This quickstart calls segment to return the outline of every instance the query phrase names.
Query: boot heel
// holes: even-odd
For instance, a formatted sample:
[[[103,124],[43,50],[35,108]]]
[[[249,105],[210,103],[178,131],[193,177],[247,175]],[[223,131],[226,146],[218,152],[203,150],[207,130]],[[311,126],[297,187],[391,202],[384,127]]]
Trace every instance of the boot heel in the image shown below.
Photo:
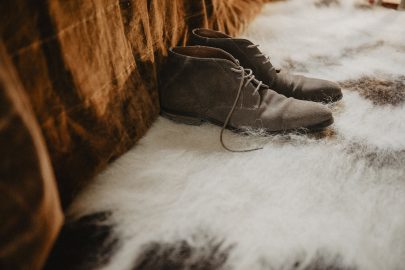
[[[204,120],[197,118],[189,116],[179,115],[170,113],[163,111],[161,111],[161,115],[164,117],[173,121],[185,124],[198,126],[202,124],[204,121]]]

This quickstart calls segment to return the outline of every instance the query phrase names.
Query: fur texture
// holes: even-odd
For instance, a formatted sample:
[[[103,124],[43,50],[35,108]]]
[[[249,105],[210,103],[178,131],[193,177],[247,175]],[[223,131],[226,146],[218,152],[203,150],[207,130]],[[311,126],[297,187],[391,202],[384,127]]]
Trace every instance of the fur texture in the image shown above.
[[[101,211],[110,211],[109,222],[114,225],[111,233],[119,240],[119,247],[108,263],[98,266],[103,269],[363,269],[403,269],[405,262],[405,106],[404,102],[405,40],[405,13],[381,8],[372,8],[362,3],[348,0],[332,1],[293,0],[269,4],[243,35],[260,44],[263,51],[271,56],[274,64],[298,73],[339,81],[344,88],[344,99],[332,106],[335,116],[335,124],[324,132],[316,134],[284,134],[263,137],[256,134],[244,136],[228,132],[224,135],[228,143],[241,148],[262,145],[265,149],[249,153],[229,153],[222,149],[219,142],[219,128],[208,124],[198,127],[179,124],[160,118],[136,147],[115,162],[96,179],[74,203],[70,210],[71,219]]]

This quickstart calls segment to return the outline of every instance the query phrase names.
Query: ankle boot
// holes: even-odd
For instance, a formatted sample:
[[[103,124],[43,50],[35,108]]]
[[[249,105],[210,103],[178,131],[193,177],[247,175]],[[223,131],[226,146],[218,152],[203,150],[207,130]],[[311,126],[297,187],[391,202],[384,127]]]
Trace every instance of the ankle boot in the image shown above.
[[[265,56],[258,48],[258,46],[245,39],[233,38],[221,32],[208,29],[203,29],[199,28],[193,30],[189,41],[190,45],[200,45],[220,48],[226,51],[238,59],[243,67],[251,69],[257,78],[262,81],[277,92],[286,96],[304,100],[308,100],[320,102],[333,102],[342,98],[341,88],[335,83],[329,81],[290,74],[274,68],[271,63],[269,57]]]
[[[221,49],[201,46],[192,46],[190,47],[177,47],[170,49],[166,64],[161,70],[159,76],[159,90],[162,115],[173,120],[189,124],[200,124],[204,122],[209,122],[223,127],[220,137],[221,142],[226,149],[231,150],[223,144],[222,133],[224,128],[236,131],[242,131],[248,129],[263,129],[268,132],[274,132],[305,128],[312,130],[321,129],[333,123],[332,112],[324,105],[317,103],[289,98],[277,93],[261,82],[257,80],[250,69],[244,69],[234,57]]]

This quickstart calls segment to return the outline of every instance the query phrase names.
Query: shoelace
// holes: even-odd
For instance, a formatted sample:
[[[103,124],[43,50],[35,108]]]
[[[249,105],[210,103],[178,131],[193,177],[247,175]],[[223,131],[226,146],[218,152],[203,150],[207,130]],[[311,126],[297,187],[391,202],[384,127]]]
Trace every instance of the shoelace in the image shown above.
[[[270,57],[265,55],[262,53],[258,53],[253,56],[260,58],[264,57],[265,59],[265,61],[261,63],[264,63],[262,64],[270,63]],[[257,48],[261,45],[255,44],[251,44],[253,45],[248,45],[247,48]]]
[[[263,84],[262,81],[257,80],[253,74],[253,71],[250,69],[244,69],[240,64],[238,69],[235,68],[231,68],[232,71],[241,74],[241,78],[239,86],[236,97],[230,111],[229,112],[221,129],[220,134],[220,141],[223,148],[231,152],[249,152],[257,150],[263,149],[263,147],[251,148],[253,149],[235,150],[230,148],[226,146],[223,140],[223,134],[226,128],[227,127],[236,107],[237,103],[238,102],[243,88],[247,86],[250,82],[254,80],[257,84],[257,86],[254,91],[254,94],[258,92],[260,88]]]

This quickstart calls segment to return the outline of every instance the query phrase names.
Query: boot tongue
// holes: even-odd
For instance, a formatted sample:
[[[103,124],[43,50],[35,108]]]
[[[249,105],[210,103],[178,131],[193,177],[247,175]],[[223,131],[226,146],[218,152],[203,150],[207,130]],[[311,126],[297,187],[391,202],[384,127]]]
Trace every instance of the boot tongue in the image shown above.
[[[267,56],[263,53],[252,42],[246,39],[233,39],[238,46],[244,53],[246,57],[243,62],[241,59],[241,64],[247,67],[251,68],[256,76],[263,79],[263,83],[271,86],[272,83],[277,74],[276,70],[270,61],[264,64],[263,62],[267,61]]]
[[[230,61],[236,65],[236,66],[240,67],[240,65],[239,60],[234,57],[234,56],[227,52],[221,49],[217,48],[211,48],[217,50],[218,55],[217,56],[218,58],[222,58],[222,59]]]
[[[222,52],[226,55],[226,59],[229,60],[239,67],[241,66],[241,65],[238,59],[237,59],[232,55],[229,53],[225,51]]]

